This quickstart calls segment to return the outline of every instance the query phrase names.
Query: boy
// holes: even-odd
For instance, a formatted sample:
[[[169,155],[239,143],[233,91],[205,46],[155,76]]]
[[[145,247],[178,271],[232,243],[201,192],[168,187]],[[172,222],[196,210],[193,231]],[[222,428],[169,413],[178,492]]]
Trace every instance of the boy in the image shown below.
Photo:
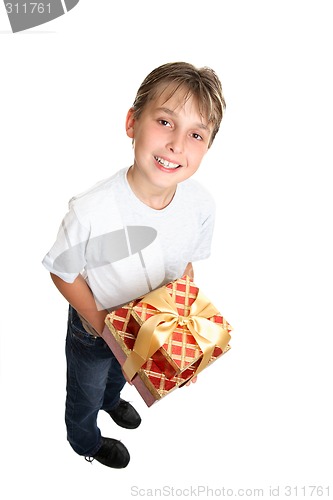
[[[189,63],[177,62],[162,65],[151,72],[141,84],[134,102],[126,117],[126,133],[133,143],[134,161],[130,168],[125,168],[70,201],[69,210],[62,222],[56,242],[43,261],[58,289],[70,304],[66,344],[67,372],[66,422],[68,439],[74,451],[90,461],[95,459],[108,467],[125,468],[130,458],[126,448],[119,440],[103,437],[97,425],[97,415],[100,409],[104,409],[119,426],[135,429],[142,421],[133,406],[119,398],[125,381],[120,365],[100,335],[104,327],[104,319],[108,312],[144,294],[186,274],[193,276],[192,261],[209,257],[214,218],[214,202],[206,190],[190,177],[195,173],[218,132],[225,107],[221,84],[214,71],[208,68],[197,69]]]

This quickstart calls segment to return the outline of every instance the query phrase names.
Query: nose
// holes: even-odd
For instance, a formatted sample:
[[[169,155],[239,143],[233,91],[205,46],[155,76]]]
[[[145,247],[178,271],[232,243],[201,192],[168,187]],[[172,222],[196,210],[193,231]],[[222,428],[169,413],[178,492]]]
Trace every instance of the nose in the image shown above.
[[[169,139],[167,146],[168,149],[175,154],[179,154],[183,152],[184,148],[184,138],[182,134],[178,132],[174,131],[173,131],[172,135]]]

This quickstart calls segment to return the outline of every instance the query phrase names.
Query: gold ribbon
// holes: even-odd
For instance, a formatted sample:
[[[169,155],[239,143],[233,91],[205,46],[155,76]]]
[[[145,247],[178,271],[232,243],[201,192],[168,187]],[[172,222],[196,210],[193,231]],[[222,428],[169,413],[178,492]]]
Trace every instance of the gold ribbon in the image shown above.
[[[175,303],[165,288],[160,288],[144,296],[140,302],[149,304],[156,308],[158,312],[146,320],[142,325],[139,331],[132,351],[126,360],[122,368],[129,380],[131,380],[144,363],[166,342],[178,325],[186,325],[198,344],[203,354],[202,359],[195,373],[195,376],[206,367],[216,346],[220,347],[223,351],[228,344],[230,337],[228,330],[221,325],[208,320],[219,312],[199,290],[197,297],[190,308],[189,315],[184,317],[179,315]]]

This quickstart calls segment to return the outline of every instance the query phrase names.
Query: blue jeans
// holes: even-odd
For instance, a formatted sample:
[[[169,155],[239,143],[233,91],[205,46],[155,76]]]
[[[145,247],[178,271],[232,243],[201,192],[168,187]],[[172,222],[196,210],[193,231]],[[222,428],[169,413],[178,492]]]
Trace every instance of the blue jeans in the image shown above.
[[[97,416],[100,409],[108,411],[112,409],[118,404],[120,397],[120,392],[126,382],[119,364],[112,352],[103,339],[99,337],[95,338],[85,331],[76,311],[70,305],[69,309],[68,328],[66,342],[67,374],[67,390],[65,420],[67,428],[67,439],[76,453],[85,456],[93,456],[98,450],[101,445],[101,433],[97,425]]]

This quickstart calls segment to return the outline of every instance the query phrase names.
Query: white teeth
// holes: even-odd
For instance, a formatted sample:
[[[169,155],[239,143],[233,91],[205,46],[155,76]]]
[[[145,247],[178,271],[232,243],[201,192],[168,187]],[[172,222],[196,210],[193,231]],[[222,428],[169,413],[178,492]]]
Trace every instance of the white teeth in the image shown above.
[[[179,166],[178,164],[174,164],[170,162],[159,157],[155,157],[155,158],[162,166],[166,168],[173,169],[177,168]]]

